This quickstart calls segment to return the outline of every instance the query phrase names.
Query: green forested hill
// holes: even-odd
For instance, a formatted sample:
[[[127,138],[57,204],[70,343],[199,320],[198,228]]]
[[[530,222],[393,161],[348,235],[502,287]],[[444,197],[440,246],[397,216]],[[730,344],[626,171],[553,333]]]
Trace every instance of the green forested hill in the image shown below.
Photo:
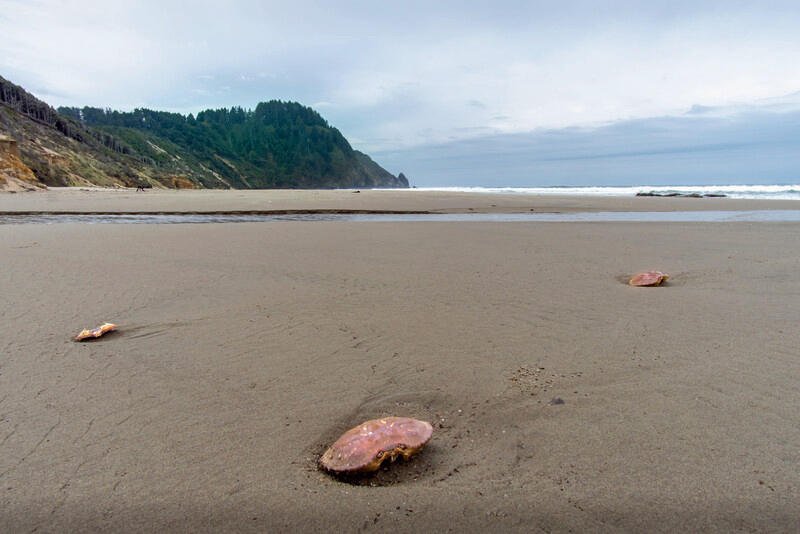
[[[105,187],[128,186],[231,188],[340,188],[409,187],[404,176],[395,177],[364,154],[352,149],[346,139],[314,110],[298,103],[274,101],[260,103],[254,110],[235,108],[204,111],[195,116],[145,109],[121,112],[90,107],[55,109],[18,86],[0,76],[0,139],[19,157],[16,163],[0,161],[0,170],[13,165],[27,167],[37,179],[30,186],[96,185]],[[0,190],[6,181],[0,171]]]
[[[58,112],[81,120],[88,126],[105,132],[119,139],[139,154],[166,168],[177,163],[176,159],[194,171],[204,187],[263,188],[401,187],[409,186],[380,168],[376,169],[362,161],[363,155],[354,150],[337,129],[333,128],[314,110],[296,103],[273,101],[259,103],[254,110],[246,110],[240,107],[202,111],[196,116],[142,109],[131,112],[121,112],[96,108],[59,108]]]

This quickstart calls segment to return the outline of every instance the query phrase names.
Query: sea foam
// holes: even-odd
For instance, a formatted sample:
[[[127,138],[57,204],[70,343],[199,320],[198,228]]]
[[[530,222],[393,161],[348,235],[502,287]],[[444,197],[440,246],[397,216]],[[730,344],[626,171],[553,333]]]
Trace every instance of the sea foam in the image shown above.
[[[705,195],[723,195],[729,198],[764,199],[785,199],[800,200],[800,184],[790,184],[786,185],[711,185],[627,186],[591,186],[575,187],[565,186],[543,187],[422,187],[414,188],[415,191],[436,191],[478,193],[534,194],[543,195],[577,195],[600,196],[634,196],[640,193],[653,193],[659,195],[679,194],[684,195],[692,194]]]

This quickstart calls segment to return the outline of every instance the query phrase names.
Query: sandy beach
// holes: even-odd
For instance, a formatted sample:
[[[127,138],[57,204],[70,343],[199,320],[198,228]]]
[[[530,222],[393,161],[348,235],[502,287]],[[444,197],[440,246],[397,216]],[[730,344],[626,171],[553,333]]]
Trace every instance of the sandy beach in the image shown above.
[[[143,225],[0,225],[0,532],[239,532],[380,531],[797,532],[800,525],[800,222],[651,223],[387,222],[271,222],[267,223]],[[0,195],[0,212],[168,212],[314,210],[468,212],[800,209],[800,201],[487,195],[401,191],[240,191],[158,192],[64,190]],[[419,455],[353,482],[336,479],[316,468],[319,456],[340,434],[363,421],[387,415],[409,416],[434,423],[433,438]],[[648,268],[671,275],[665,287],[631,288],[626,280]],[[117,331],[95,341],[75,343],[74,335],[106,321],[120,325]]]
[[[150,190],[143,193],[130,189],[52,188],[48,191],[20,194],[0,194],[0,213],[41,212],[66,213],[140,213],[277,212],[320,211],[462,213],[526,213],[532,211],[555,213],[612,211],[696,211],[800,209],[800,201],[716,198],[605,197],[597,196],[469,193],[440,191],[390,190]]]

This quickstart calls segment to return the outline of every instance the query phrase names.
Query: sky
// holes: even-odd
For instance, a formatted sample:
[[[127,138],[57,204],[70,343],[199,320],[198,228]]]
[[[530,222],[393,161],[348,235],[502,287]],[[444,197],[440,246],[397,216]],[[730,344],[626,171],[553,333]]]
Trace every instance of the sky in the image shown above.
[[[238,106],[254,108],[258,102],[274,99],[299,102],[316,110],[358,148],[394,174],[403,172],[414,186],[676,185],[705,184],[800,183],[800,6],[799,2],[715,1],[489,1],[242,0],[190,1],[0,0],[0,74],[53,106],[90,106],[126,110],[143,107],[189,114],[205,109]]]

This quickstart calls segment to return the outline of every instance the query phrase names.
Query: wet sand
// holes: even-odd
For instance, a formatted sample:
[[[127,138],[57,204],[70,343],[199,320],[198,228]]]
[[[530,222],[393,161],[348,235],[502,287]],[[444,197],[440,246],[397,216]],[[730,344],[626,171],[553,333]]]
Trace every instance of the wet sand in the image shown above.
[[[191,225],[0,225],[0,531],[355,531],[725,531],[794,532],[800,527],[800,328],[800,223],[445,223],[275,222]],[[0,211],[213,211],[277,209],[462,210],[764,209],[764,202],[711,199],[478,196],[408,192],[247,192],[156,193],[64,191],[0,196]],[[354,483],[337,480],[316,469],[319,454],[341,433],[364,420],[387,415],[409,416],[433,422],[434,437],[418,456]],[[665,288],[630,288],[626,279],[649,268],[671,275]],[[72,342],[78,332],[106,321],[117,323],[120,330],[90,343]],[[787,203],[765,202],[784,210]]]
[[[790,209],[800,209],[800,200],[767,200],[711,198],[605,197],[596,196],[496,194],[402,190],[263,190],[251,191],[229,190],[148,190],[141,193],[131,189],[52,188],[47,191],[17,194],[0,194],[0,213],[38,212],[67,213],[162,213],[335,211],[368,212],[378,211],[444,213],[526,213],[531,211],[553,213],[612,211],[720,211]]]

